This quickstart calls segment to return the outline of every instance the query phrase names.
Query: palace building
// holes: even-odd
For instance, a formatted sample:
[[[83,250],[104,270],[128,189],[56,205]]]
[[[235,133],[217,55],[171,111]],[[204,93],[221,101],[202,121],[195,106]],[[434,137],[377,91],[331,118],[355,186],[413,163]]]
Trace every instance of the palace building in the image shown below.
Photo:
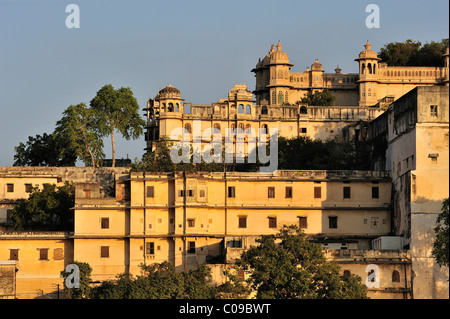
[[[170,137],[173,130],[183,128],[190,135],[199,121],[202,129],[217,128],[224,135],[225,128],[262,129],[263,134],[275,127],[283,137],[308,136],[312,139],[344,138],[344,133],[372,141],[376,147],[374,168],[367,171],[280,170],[269,174],[233,172],[131,172],[126,168],[56,167],[0,167],[0,298],[56,298],[56,291],[64,284],[60,274],[73,260],[90,263],[94,281],[114,280],[119,273],[140,274],[139,264],[169,261],[180,271],[193,269],[203,264],[209,264],[215,284],[224,283],[223,271],[230,268],[244,250],[255,244],[258,236],[276,234],[283,225],[298,225],[312,241],[321,244],[328,259],[339,263],[342,273],[355,273],[365,281],[374,270],[376,286],[368,285],[368,296],[372,298],[449,298],[448,267],[439,267],[432,253],[436,221],[443,200],[449,197],[449,115],[448,48],[444,67],[389,67],[380,60],[368,42],[358,58],[359,74],[345,74],[337,67],[334,73],[324,73],[318,60],[303,73],[290,73],[291,65],[279,42],[255,67],[256,87],[252,92],[243,84],[236,84],[229,92],[227,97],[209,105],[186,103],[178,90],[170,84],[148,101],[146,109],[147,125],[146,139],[147,151],[156,150],[162,137]],[[55,232],[29,229],[19,232],[11,230],[10,210],[23,199],[27,199],[31,188],[48,183],[62,185],[67,181],[75,183],[74,232]],[[337,97],[334,106],[311,106],[297,103],[308,91],[327,89]],[[365,135],[358,131],[359,122],[367,126]],[[202,137],[202,144],[211,140]]]
[[[313,139],[324,140],[341,136],[344,128],[350,128],[349,136],[355,136],[354,124],[360,121],[370,121],[379,116],[386,108],[391,103],[417,86],[449,86],[449,50],[442,56],[445,62],[444,67],[392,67],[382,62],[368,41],[355,60],[359,65],[359,73],[345,73],[337,66],[334,73],[325,73],[321,63],[317,60],[303,72],[290,72],[293,65],[279,43],[275,48],[273,44],[269,52],[251,71],[255,73],[256,81],[255,89],[251,92],[245,84],[236,84],[228,93],[228,97],[208,105],[186,102],[182,99],[180,90],[170,85],[160,90],[155,97],[148,100],[145,115],[147,119],[147,131],[145,137],[148,151],[154,150],[162,136],[169,137],[175,128],[183,128],[192,133],[193,121],[201,119],[202,131],[208,128],[217,128],[225,137],[225,128],[240,128],[244,130],[251,128],[257,132],[260,127],[268,131],[272,128],[277,128],[279,136],[288,137],[308,136]],[[309,92],[326,90],[331,92],[336,98],[333,106],[311,106],[297,103]],[[172,140],[179,141],[181,137]]]

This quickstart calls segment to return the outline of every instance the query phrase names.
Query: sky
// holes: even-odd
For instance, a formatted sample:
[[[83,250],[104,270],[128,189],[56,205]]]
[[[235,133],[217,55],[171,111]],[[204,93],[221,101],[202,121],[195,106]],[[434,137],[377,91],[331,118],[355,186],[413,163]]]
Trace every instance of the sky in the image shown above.
[[[196,104],[209,104],[226,97],[229,90],[237,83],[246,84],[251,91],[255,88],[255,77],[250,71],[268,52],[271,45],[280,41],[294,66],[291,71],[302,72],[318,58],[326,72],[333,72],[338,64],[344,73],[356,73],[359,65],[354,61],[368,39],[377,53],[388,42],[401,42],[411,39],[424,43],[449,38],[449,2],[445,0],[408,0],[384,1],[374,0],[312,1],[286,0],[268,1],[264,0],[216,1],[212,0],[168,1],[106,0],[0,0],[0,166],[11,166],[14,161],[14,147],[27,140],[29,136],[52,132],[66,107],[83,102],[88,104],[102,86],[110,83],[116,88],[130,86],[142,111],[148,100],[170,83],[179,89],[184,100]],[[116,135],[116,158],[141,158],[146,147],[144,137],[128,141]],[[373,12],[365,12],[368,4],[377,4],[380,15],[380,28],[367,28],[365,19]],[[66,18],[72,13],[65,10],[69,4],[77,4],[80,15],[80,28],[66,28]],[[112,157],[110,137],[104,139],[106,159]]]

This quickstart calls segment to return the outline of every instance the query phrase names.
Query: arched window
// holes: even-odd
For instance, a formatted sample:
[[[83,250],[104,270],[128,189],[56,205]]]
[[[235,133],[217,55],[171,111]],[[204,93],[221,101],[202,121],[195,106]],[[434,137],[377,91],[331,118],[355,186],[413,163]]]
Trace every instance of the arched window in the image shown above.
[[[176,103],[175,108],[175,112],[179,112],[179,105],[180,104]]]
[[[213,126],[214,128],[220,130],[220,124],[219,123],[215,123]]]
[[[372,67],[371,63],[368,63],[367,67],[368,69],[368,73],[371,74],[372,74]]]
[[[244,112],[244,108],[243,104],[239,104],[238,109],[238,114],[243,114]]]
[[[236,128],[236,124],[234,123],[231,124],[231,129],[235,130]]]
[[[247,114],[251,114],[251,106],[247,104],[245,109],[245,113]]]
[[[250,132],[251,128],[251,125],[249,124],[248,123],[245,127],[245,131],[248,132]]]
[[[361,69],[361,73],[364,74],[365,74],[365,65],[363,62]]]
[[[267,124],[264,124],[260,127],[264,130],[262,130],[262,134],[267,134],[268,132],[268,128]]]
[[[191,131],[191,124],[190,123],[186,123],[184,127],[186,131],[187,130],[188,133],[191,133],[192,129]]]
[[[174,108],[173,103],[169,103],[168,106],[168,112],[173,112],[174,110]]]
[[[166,104],[164,103],[162,104],[163,108],[164,113],[166,110]]]
[[[283,104],[283,94],[284,93],[280,92],[278,94],[278,104]]]
[[[400,273],[396,270],[395,269],[392,273],[392,282],[400,282]]]
[[[373,67],[373,74],[376,74],[376,64],[374,64]]]
[[[268,114],[268,109],[266,105],[263,105],[261,110],[261,114]]]
[[[238,127],[240,130],[244,131],[244,124],[242,123],[241,122],[238,126]]]
[[[230,112],[230,114],[235,114],[236,112],[236,106],[235,105],[231,105]]]

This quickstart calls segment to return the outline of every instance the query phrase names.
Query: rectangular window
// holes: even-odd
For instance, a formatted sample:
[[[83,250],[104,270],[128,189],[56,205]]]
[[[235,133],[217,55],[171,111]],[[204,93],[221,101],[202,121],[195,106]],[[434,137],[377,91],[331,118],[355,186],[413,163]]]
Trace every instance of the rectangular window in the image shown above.
[[[188,227],[195,227],[195,219],[189,219],[187,220],[188,224]]]
[[[350,198],[351,196],[351,194],[350,187],[346,187],[348,186],[344,187],[343,188],[343,198]]]
[[[146,254],[153,255],[154,255],[155,251],[154,247],[154,242],[147,242],[146,245]]]
[[[379,187],[377,186],[373,186],[372,189],[372,198],[379,198]]]
[[[205,190],[200,190],[199,192],[199,196],[202,198],[206,197],[205,196]]]
[[[8,259],[13,260],[19,260],[18,256],[19,250],[20,249],[10,249],[10,258]]]
[[[307,217],[299,217],[299,228],[304,229],[308,228],[307,227]]]
[[[188,195],[189,197],[193,197],[194,195],[193,194],[193,190],[191,189],[189,190],[188,191]]]
[[[25,192],[30,193],[31,193],[32,189],[32,184],[25,184]]]
[[[147,186],[147,198],[154,198],[154,186]]]
[[[433,117],[437,117],[438,111],[438,106],[436,105],[430,105],[430,115]]]
[[[275,217],[270,217],[268,218],[269,222],[269,228],[276,228],[277,226],[277,218]]]
[[[314,187],[314,198],[321,198],[321,187]]]
[[[101,218],[101,229],[109,229],[109,218]]]
[[[307,133],[307,128],[300,128],[300,132],[303,133]]]
[[[48,250],[50,249],[46,248],[41,248],[40,250],[39,248],[40,257],[39,255],[39,260],[48,260]]]
[[[84,190],[85,196],[85,198],[90,199],[91,197],[91,191],[89,190]]]
[[[337,227],[337,217],[335,216],[330,216],[328,217],[329,221],[329,228],[332,229],[336,229]]]
[[[285,192],[285,198],[292,198],[292,187],[286,187]]]
[[[184,197],[184,190],[180,190],[179,193],[179,197]]]
[[[268,187],[268,198],[275,198],[275,187]]]
[[[379,220],[378,222],[379,218],[377,217],[371,217],[371,228],[377,228],[378,226]]]
[[[101,252],[100,257],[103,258],[109,258],[109,246],[101,246]]]
[[[234,186],[230,186],[229,188],[228,186],[228,198],[235,198],[235,188]]]
[[[7,184],[7,192],[14,192],[14,184]]]
[[[195,254],[196,250],[195,249],[195,243],[194,241],[190,241],[189,243],[188,241],[188,253],[191,254]]]
[[[239,226],[237,227],[242,228],[247,228],[247,216],[239,216]]]

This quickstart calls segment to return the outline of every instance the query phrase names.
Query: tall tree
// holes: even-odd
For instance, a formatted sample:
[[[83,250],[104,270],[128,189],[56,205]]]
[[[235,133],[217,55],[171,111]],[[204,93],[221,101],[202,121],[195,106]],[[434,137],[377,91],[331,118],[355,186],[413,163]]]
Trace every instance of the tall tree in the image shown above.
[[[56,124],[55,134],[67,142],[76,153],[79,159],[83,161],[86,166],[92,165],[93,167],[100,166],[101,161],[104,157],[103,148],[103,141],[96,125],[96,118],[94,110],[88,107],[83,103],[69,106],[63,113],[63,116]]]
[[[256,298],[281,299],[366,299],[366,285],[361,283],[361,278],[353,274],[347,275],[340,275],[340,267],[332,261],[326,261],[321,245],[309,242],[305,234],[297,226],[284,226],[277,235],[264,235],[257,241],[260,245],[252,247],[241,255],[235,264],[243,269],[250,269],[250,275],[248,282],[257,292]]]
[[[14,159],[14,166],[75,166],[77,156],[75,151],[68,142],[68,141],[57,134],[53,133],[51,134],[43,133],[43,135],[37,135],[34,137],[29,136],[28,140],[25,144],[21,142],[18,146],[14,147],[15,152]]]
[[[145,123],[138,113],[139,106],[130,88],[119,88],[117,90],[110,84],[104,86],[98,91],[96,96],[91,100],[90,105],[97,117],[97,126],[99,133],[103,136],[111,136],[112,152],[112,166],[115,167],[115,131],[119,132],[127,141],[131,138],[136,139],[143,134],[143,130]]]

